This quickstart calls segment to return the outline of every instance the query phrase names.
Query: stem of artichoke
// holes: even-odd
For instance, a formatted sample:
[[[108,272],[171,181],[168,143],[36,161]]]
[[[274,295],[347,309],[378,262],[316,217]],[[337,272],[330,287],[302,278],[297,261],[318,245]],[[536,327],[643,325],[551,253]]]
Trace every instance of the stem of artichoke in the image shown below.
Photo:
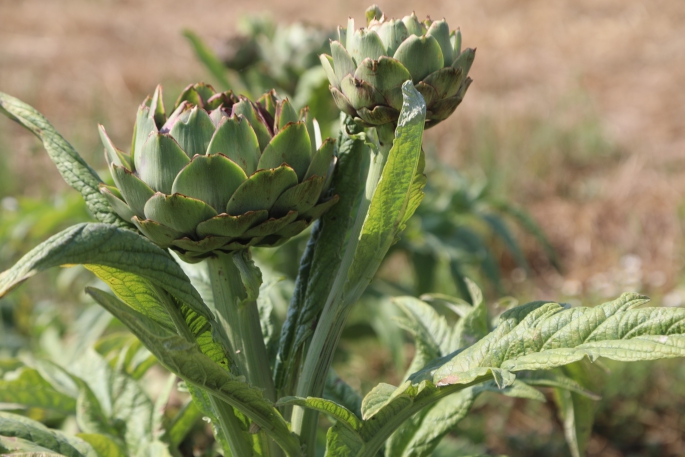
[[[261,278],[258,269],[247,264],[246,254],[239,252],[232,254],[223,254],[207,259],[210,282],[214,297],[214,305],[217,318],[224,329],[234,351],[230,356],[237,366],[241,374],[245,375],[249,383],[264,389],[264,396],[271,401],[276,401],[266,348],[264,343],[256,300],[256,295]],[[248,288],[257,289],[252,296]],[[257,286],[250,284],[244,284],[244,278]],[[242,277],[247,273],[253,277]]]
[[[227,440],[230,448],[223,451],[230,451],[232,455],[241,456],[248,456],[253,453],[251,448],[242,435],[242,429],[235,415],[233,408],[222,400],[209,393],[209,399],[220,423],[219,426]],[[153,286],[161,302],[167,311],[173,322],[179,335],[183,336],[189,342],[194,343],[195,339],[187,324],[179,312],[176,305],[165,290],[159,287]]]
[[[261,280],[261,274],[256,266],[251,263],[248,252],[237,252],[232,254],[222,254],[206,259],[214,304],[214,311],[228,338],[234,353],[229,355],[241,374],[245,375],[249,383],[263,389],[265,398],[275,402],[275,391],[267,353],[263,337],[256,300]],[[260,438],[265,455],[274,456],[282,455],[281,449],[263,432],[259,432]],[[233,424],[226,423],[221,426],[231,427]],[[251,450],[250,454],[240,453],[236,455],[251,455]]]
[[[365,193],[360,202],[354,222],[341,264],[312,338],[303,366],[296,392],[296,396],[305,397],[311,396],[322,397],[326,378],[332,362],[332,358],[351,307],[368,285],[372,278],[366,277],[352,288],[353,294],[344,297],[343,292],[354,257],[363,225],[368,213],[372,198],[377,187],[394,140],[394,130],[389,124],[377,128],[380,145],[378,152],[371,159],[365,187]],[[306,455],[310,457],[315,455],[315,443],[318,412],[295,406],[293,410],[292,419],[293,431],[300,434],[301,441],[306,447]]]
[[[238,420],[232,407],[220,399],[212,395],[209,395],[210,402],[219,421],[219,425],[227,441],[232,455],[237,456],[250,456],[254,454],[252,447],[244,438],[242,428]]]

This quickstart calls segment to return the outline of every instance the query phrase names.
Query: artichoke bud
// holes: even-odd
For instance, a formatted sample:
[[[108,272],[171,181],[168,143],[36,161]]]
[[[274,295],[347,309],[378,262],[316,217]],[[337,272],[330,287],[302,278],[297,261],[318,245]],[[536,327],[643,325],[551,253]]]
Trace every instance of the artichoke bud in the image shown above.
[[[305,108],[297,112],[288,99],[279,100],[274,90],[264,94],[256,103],[230,92],[217,93],[210,85],[200,83],[187,87],[178,98],[171,113],[167,118],[162,99],[162,88],[158,86],[153,96],[146,99],[138,110],[130,155],[116,148],[101,125],[100,134],[115,186],[100,185],[100,190],[120,217],[136,226],[139,231],[160,247],[174,249],[185,261],[194,262],[220,252],[226,253],[254,246],[278,246],[303,230],[338,201],[338,195],[331,195],[330,187],[337,158],[334,139],[321,140],[318,126]]]
[[[402,103],[401,85],[411,79],[425,99],[427,106],[426,128],[430,128],[450,116],[462,100],[471,81],[468,74],[475,57],[475,49],[462,49],[462,39],[460,30],[451,31],[445,19],[420,21],[414,13],[399,20],[386,17],[376,4],[366,11],[367,28],[355,29],[354,20],[350,18],[346,29],[339,26],[338,33],[339,39],[331,42],[331,55],[321,55],[320,60],[330,83],[330,89],[334,100],[339,109],[353,118],[355,122],[365,127],[370,127],[397,122]]]

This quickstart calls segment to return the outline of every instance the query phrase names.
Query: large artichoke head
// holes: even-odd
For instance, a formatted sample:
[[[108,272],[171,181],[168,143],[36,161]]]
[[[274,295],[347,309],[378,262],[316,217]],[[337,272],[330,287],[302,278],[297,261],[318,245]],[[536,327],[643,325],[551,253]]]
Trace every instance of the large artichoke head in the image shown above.
[[[101,191],[121,218],[134,224],[140,232],[161,247],[173,249],[187,261],[198,261],[219,252],[231,252],[253,246],[276,246],[302,231],[337,201],[338,196],[329,196],[329,188],[336,160],[334,140],[328,139],[322,143],[318,129],[305,108],[297,113],[288,100],[278,100],[274,92],[267,93],[256,103],[230,92],[216,93],[211,86],[202,83],[189,86],[179,97],[170,116],[166,116],[160,87],[139,107],[130,155],[124,153],[113,145],[101,125],[100,132],[115,187],[101,185]]]
[[[427,107],[425,127],[430,128],[450,116],[462,100],[472,80],[467,76],[475,56],[475,49],[461,49],[461,31],[450,31],[445,20],[432,21],[428,19],[420,22],[414,13],[401,19],[388,19],[375,4],[367,10],[367,28],[354,29],[354,20],[350,17],[347,29],[338,27],[339,40],[331,42],[331,55],[322,55],[320,59],[329,79],[331,92],[339,109],[352,117],[363,126],[368,127],[397,122],[402,103],[401,85],[411,79],[416,88],[424,97]]]

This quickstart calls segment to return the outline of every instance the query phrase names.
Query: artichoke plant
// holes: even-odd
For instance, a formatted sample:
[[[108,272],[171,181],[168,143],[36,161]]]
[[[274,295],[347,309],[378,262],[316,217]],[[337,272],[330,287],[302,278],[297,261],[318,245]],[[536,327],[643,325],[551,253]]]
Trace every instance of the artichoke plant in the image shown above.
[[[153,96],[146,99],[139,109],[135,125],[130,156],[113,146],[102,125],[100,132],[110,170],[115,186],[100,185],[100,189],[120,217],[132,223],[146,236],[160,247],[173,249],[186,261],[195,262],[219,252],[227,253],[253,246],[276,246],[302,231],[337,201],[338,197],[329,195],[330,182],[336,161],[335,144],[331,139],[321,142],[318,131],[306,108],[297,113],[287,99],[279,100],[273,90],[255,102],[231,92],[216,93],[211,86],[200,83],[186,87],[176,102],[172,114],[167,117],[162,100],[162,88],[158,86]]]
[[[402,105],[401,84],[410,79],[424,98],[427,106],[425,128],[431,128],[451,115],[462,100],[471,82],[468,73],[475,57],[475,49],[461,50],[461,34],[459,30],[451,32],[445,20],[433,21],[429,18],[421,22],[414,13],[400,20],[387,18],[376,5],[367,10],[367,28],[355,29],[354,20],[350,17],[347,29],[338,27],[338,40],[331,42],[331,55],[321,55],[320,59],[330,82],[330,90],[339,109],[352,117],[365,128],[396,122]]]

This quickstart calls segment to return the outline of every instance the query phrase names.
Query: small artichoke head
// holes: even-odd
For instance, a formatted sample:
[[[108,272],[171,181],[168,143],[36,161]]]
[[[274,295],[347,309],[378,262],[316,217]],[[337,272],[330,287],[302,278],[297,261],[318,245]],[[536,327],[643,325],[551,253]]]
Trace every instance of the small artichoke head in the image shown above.
[[[106,157],[115,186],[100,185],[100,190],[120,217],[132,223],[140,232],[162,248],[171,248],[187,261],[195,262],[219,252],[227,253],[253,246],[277,246],[302,231],[336,202],[339,197],[330,195],[329,189],[336,160],[334,140],[321,141],[317,126],[305,108],[297,112],[287,99],[279,100],[274,91],[265,94],[255,103],[242,96],[235,96],[231,91],[218,93],[209,85],[200,83],[187,87],[176,101],[173,112],[167,117],[163,104],[161,85],[139,108],[135,125],[130,156],[115,147],[101,125],[100,130]]]
[[[367,27],[355,29],[354,20],[350,17],[347,28],[338,27],[338,40],[331,41],[331,55],[321,55],[320,59],[329,79],[331,92],[338,108],[355,119],[359,124],[368,127],[397,122],[403,99],[401,85],[410,79],[424,98],[427,106],[425,127],[430,128],[450,116],[462,100],[471,82],[468,73],[475,57],[475,49],[461,49],[461,34],[459,30],[451,31],[445,20],[433,21],[429,18],[420,22],[414,13],[401,19],[390,19],[383,14],[378,6],[374,5],[366,11]]]

